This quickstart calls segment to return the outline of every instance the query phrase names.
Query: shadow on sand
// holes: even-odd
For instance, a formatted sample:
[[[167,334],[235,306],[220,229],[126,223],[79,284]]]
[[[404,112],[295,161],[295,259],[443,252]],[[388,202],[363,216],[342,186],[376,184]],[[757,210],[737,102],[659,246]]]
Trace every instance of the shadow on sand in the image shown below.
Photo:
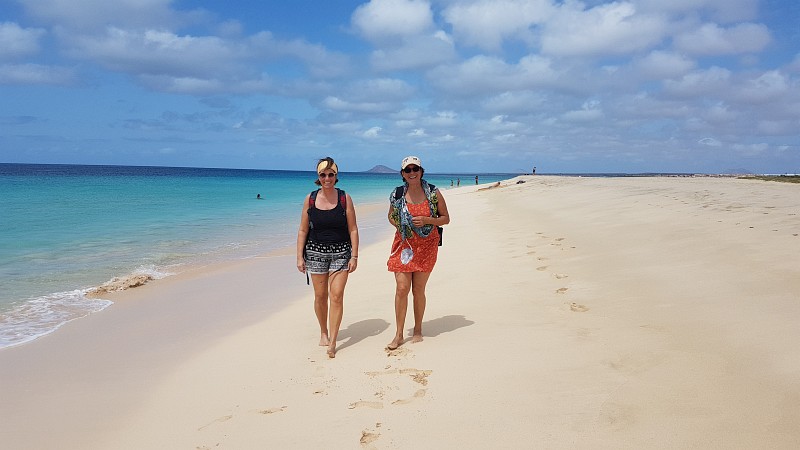
[[[388,328],[391,325],[383,319],[369,319],[350,324],[347,328],[340,330],[337,340],[345,341],[336,349],[338,351],[358,343],[371,336],[377,336]]]
[[[466,319],[464,315],[449,315],[423,322],[422,328],[424,337],[434,337],[440,334],[454,331],[457,329],[469,326],[475,323],[474,321]],[[408,329],[409,334],[413,332],[413,327]]]

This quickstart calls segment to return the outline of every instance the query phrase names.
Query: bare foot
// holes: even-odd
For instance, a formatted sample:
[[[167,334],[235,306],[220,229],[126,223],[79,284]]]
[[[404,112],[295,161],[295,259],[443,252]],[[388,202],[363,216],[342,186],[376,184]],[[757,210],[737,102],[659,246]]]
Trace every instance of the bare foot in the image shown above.
[[[336,354],[335,346],[329,346],[327,350],[327,354],[330,359],[336,358],[335,357],[335,352]]]
[[[395,337],[387,346],[386,348],[390,350],[396,350],[399,346],[403,344],[403,338],[401,337]]]
[[[319,346],[329,346],[330,344],[330,342],[327,333],[322,333],[320,339]]]
[[[423,341],[423,337],[422,334],[414,334],[412,337],[411,342],[414,343],[418,343]]]

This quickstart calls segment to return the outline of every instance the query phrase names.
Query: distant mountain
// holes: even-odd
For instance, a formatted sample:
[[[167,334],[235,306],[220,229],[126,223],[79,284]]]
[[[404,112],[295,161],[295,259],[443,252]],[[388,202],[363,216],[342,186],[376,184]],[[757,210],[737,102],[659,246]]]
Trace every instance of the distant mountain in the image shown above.
[[[379,174],[395,173],[398,171],[393,169],[392,169],[384,165],[376,165],[371,169],[365,172],[368,173],[381,173]]]

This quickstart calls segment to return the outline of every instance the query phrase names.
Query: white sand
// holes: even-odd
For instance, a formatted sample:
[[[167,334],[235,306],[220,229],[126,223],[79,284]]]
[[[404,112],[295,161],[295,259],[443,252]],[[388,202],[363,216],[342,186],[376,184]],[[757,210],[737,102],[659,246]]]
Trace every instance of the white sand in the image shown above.
[[[379,243],[361,249],[359,270],[349,278],[337,358],[329,361],[319,345],[311,294],[291,255],[262,258],[152,283],[117,295],[114,307],[30,344],[0,351],[0,446],[11,448],[222,449],[304,448],[555,448],[607,449],[676,448],[750,448],[795,449],[800,441],[800,186],[751,180],[704,178],[571,178],[534,176],[478,192],[474,186],[444,192],[452,217],[428,291],[424,342],[384,351],[393,334],[393,276],[384,269],[392,231]],[[287,306],[274,312],[265,306],[274,298],[287,299]]]

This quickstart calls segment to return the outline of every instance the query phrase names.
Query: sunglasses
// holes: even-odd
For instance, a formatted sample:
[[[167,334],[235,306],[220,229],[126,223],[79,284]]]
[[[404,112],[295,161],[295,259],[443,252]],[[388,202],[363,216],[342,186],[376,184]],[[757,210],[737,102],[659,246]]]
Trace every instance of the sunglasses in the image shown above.
[[[421,167],[415,166],[412,167],[407,167],[403,169],[403,172],[407,173],[407,174],[412,172],[419,172]]]
[[[327,178],[334,177],[337,175],[334,173],[319,173],[319,178]]]

